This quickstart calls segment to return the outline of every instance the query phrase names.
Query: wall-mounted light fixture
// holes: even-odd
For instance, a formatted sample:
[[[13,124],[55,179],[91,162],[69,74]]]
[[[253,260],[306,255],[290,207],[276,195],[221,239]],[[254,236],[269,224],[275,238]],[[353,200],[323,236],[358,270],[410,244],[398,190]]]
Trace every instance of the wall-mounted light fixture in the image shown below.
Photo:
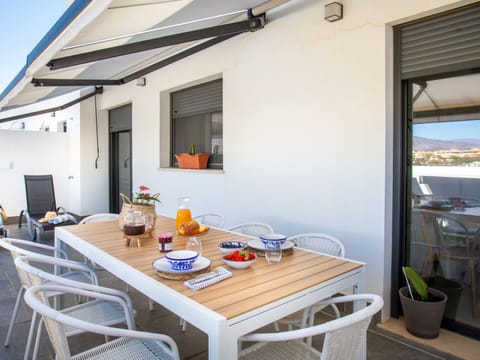
[[[331,2],[333,3],[326,4],[325,7],[325,14],[324,19],[330,22],[333,22],[339,20],[343,18],[343,6],[341,3],[335,2]]]
[[[136,85],[139,86],[145,86],[146,84],[146,79],[147,78],[144,77],[136,79]]]

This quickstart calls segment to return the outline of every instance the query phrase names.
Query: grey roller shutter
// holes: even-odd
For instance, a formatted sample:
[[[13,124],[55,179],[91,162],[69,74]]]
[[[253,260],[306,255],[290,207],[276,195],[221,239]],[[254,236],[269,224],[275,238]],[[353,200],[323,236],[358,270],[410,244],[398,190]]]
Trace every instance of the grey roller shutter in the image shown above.
[[[475,6],[441,16],[419,23],[407,25],[401,29],[401,73],[403,79],[432,75],[480,67],[480,6]]]
[[[172,94],[172,104],[173,118],[177,118],[199,114],[213,112],[222,110],[222,81],[221,79],[183,90],[173,93]]]

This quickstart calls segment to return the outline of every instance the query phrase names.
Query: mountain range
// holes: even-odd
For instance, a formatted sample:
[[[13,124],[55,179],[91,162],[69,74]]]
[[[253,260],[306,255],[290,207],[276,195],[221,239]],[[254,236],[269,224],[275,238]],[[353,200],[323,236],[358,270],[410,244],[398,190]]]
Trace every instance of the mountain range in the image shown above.
[[[442,140],[419,137],[413,136],[413,151],[429,151],[450,150],[454,149],[461,150],[468,150],[474,148],[480,148],[480,139],[466,138],[468,139],[462,139]]]

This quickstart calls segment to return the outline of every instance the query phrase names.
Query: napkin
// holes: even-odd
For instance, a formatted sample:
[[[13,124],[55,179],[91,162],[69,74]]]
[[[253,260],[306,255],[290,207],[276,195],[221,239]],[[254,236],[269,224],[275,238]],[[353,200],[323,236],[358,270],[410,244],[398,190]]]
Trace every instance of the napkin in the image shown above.
[[[58,224],[63,222],[70,221],[76,222],[75,218],[72,215],[68,214],[63,214],[52,218],[48,219],[48,223],[51,224]]]
[[[232,276],[231,272],[222,267],[217,267],[214,271],[207,273],[202,274],[192,279],[185,281],[184,284],[187,288],[194,290],[198,290],[206,287],[228,278]]]

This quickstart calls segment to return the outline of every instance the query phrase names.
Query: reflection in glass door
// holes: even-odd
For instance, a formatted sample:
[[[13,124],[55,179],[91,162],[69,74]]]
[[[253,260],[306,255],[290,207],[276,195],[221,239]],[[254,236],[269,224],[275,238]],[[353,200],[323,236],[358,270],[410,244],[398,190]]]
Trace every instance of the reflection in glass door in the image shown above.
[[[407,263],[423,276],[431,286],[445,292],[448,297],[447,307],[444,318],[444,325],[457,329],[463,327],[463,332],[480,333],[480,189],[480,107],[471,103],[479,102],[480,74],[469,74],[461,76],[427,79],[415,79],[409,82],[410,102],[413,116],[409,135],[410,183],[411,195],[409,203],[408,227]]]

